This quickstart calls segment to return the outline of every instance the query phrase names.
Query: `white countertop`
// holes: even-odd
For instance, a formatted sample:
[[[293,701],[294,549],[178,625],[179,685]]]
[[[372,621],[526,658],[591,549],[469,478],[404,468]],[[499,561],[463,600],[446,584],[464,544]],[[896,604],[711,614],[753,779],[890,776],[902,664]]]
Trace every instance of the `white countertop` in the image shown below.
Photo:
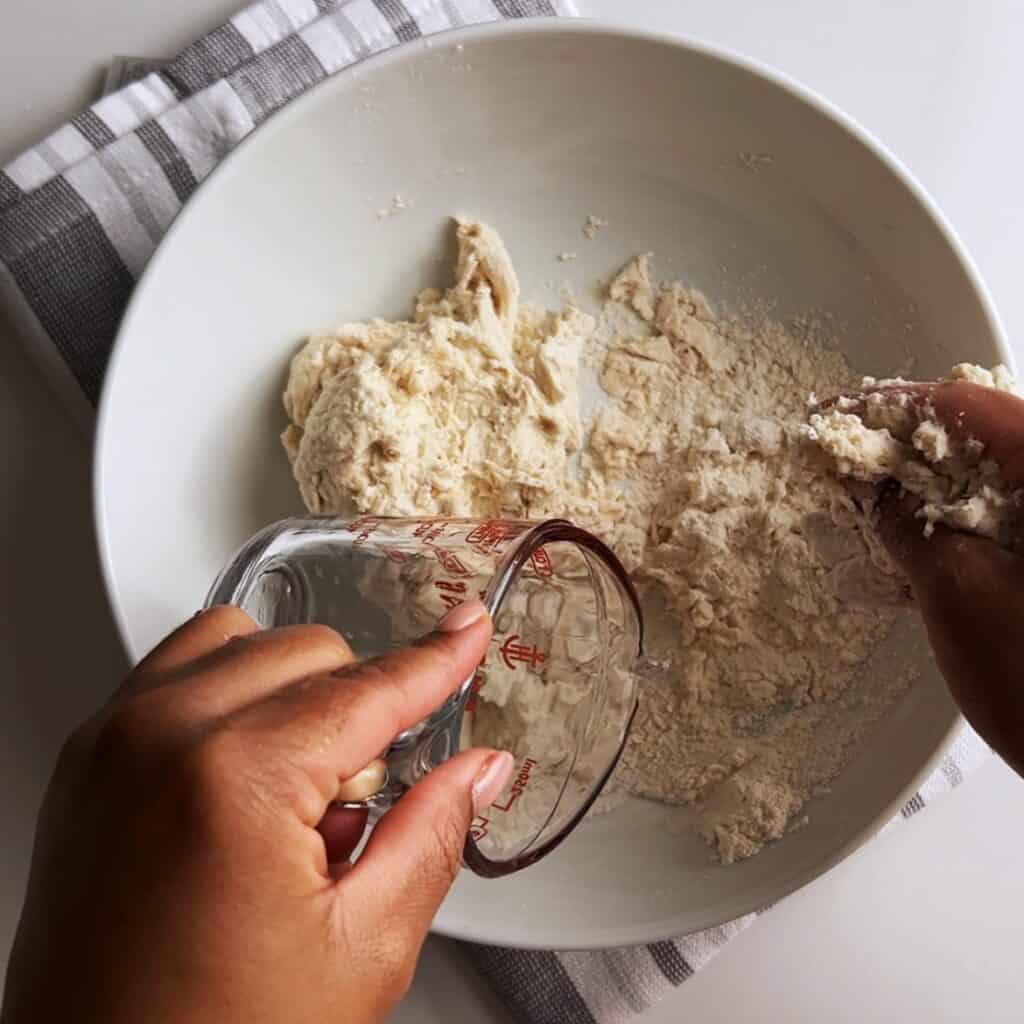
[[[994,759],[959,789],[772,910],[696,977],[643,1018],[645,1024],[685,1020],[707,1022],[1017,1021],[1021,1018],[1020,917],[1024,904],[1024,785]],[[742,0],[578,0],[588,14],[699,36],[766,61],[822,92],[889,145],[931,191],[967,244],[993,294],[1012,339],[1024,337],[1024,291],[1018,284],[1017,239],[1024,236],[1024,206],[1019,185],[1024,154],[1018,103],[1024,88],[1024,6],[1012,0],[861,0],[777,0],[769,5]],[[0,697],[3,845],[0,881],[0,949],[6,954],[17,918],[31,846],[32,820],[61,737],[105,695],[124,667],[95,566],[89,510],[89,451],[0,325],[0,429],[6,494],[0,512]],[[82,106],[94,94],[111,54],[166,55],[234,11],[239,0],[59,0],[49,3],[5,3],[0,50],[0,163]],[[429,940],[412,992],[394,1019],[402,1024],[483,1024],[508,1021],[451,943]],[[43,564],[65,566],[60,576],[40,570]]]

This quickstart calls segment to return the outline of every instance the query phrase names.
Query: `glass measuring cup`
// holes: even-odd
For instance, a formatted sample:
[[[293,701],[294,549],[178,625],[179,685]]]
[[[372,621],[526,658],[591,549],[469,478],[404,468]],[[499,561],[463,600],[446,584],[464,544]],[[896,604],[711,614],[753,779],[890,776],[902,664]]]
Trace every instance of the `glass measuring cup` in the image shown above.
[[[365,517],[355,520],[302,516],[271,525],[244,545],[213,586],[206,604],[237,604],[265,628],[317,621],[340,631],[358,658],[373,657],[422,637],[450,607],[479,596],[496,625],[487,655],[474,674],[428,718],[397,736],[383,755],[382,785],[364,804],[384,812],[406,789],[456,752],[474,744],[510,749],[517,761],[510,783],[485,814],[474,819],[464,850],[464,863],[480,875],[495,877],[519,870],[548,853],[570,833],[596,799],[619,759],[636,709],[636,679],[631,671],[642,640],[642,620],[636,592],[615,555],[598,539],[563,520],[530,521]]]

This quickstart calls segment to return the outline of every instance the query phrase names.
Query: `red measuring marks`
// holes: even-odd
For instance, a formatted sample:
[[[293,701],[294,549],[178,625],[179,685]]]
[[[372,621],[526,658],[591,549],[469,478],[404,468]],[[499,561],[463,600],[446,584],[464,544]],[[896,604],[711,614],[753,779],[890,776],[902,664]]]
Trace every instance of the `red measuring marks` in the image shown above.
[[[499,649],[502,659],[508,668],[514,670],[518,664],[525,664],[534,670],[546,660],[546,654],[534,644],[528,646],[520,642],[519,634],[514,634],[507,637]]]
[[[447,549],[434,547],[432,549],[438,561],[447,572],[456,576],[471,576],[472,572],[459,558],[455,553]]]
[[[381,524],[381,517],[364,517],[357,520],[350,525],[349,529],[355,536],[354,545],[360,545],[366,542],[369,538],[378,528]]]
[[[479,841],[488,834],[490,824],[495,813],[508,813],[516,801],[528,787],[531,776],[538,763],[531,758],[525,758],[514,780],[507,799],[503,804],[497,803],[492,804],[486,815],[479,815],[473,819],[470,828],[470,833],[474,841]]]
[[[437,579],[433,584],[446,608],[450,609],[464,602],[466,598],[467,584],[463,581],[457,580]]]
[[[437,539],[443,536],[447,525],[444,521],[428,520],[424,520],[415,525],[413,532],[413,536],[417,538],[424,544],[431,544]]]
[[[408,560],[409,554],[398,549],[391,547],[386,543],[367,544],[367,549],[376,552],[386,559],[397,564],[402,564]],[[362,541],[357,540],[353,543],[361,545]]]
[[[550,578],[553,574],[553,568],[550,557],[546,551],[542,548],[538,548],[530,554],[530,564],[536,576],[543,578]]]
[[[518,525],[496,521],[487,521],[477,526],[467,534],[466,541],[470,546],[474,547],[483,554],[489,554],[498,550],[503,544],[519,535],[524,528]]]

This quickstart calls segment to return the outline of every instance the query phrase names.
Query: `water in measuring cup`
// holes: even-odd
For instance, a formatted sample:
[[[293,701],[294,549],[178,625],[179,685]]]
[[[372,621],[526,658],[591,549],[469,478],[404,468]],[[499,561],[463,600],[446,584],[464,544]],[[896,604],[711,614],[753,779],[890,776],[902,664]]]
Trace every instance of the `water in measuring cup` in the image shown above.
[[[630,669],[637,650],[639,623],[628,593],[602,557],[570,540],[555,539],[531,550],[512,576],[500,567],[522,529],[505,534],[493,524],[368,520],[335,528],[311,521],[269,530],[236,558],[237,571],[223,577],[219,597],[238,603],[265,627],[317,622],[337,629],[360,660],[412,642],[430,631],[449,608],[486,593],[495,615],[495,629],[486,657],[468,686],[439,709],[437,713],[398,737],[387,753],[390,780],[409,786],[461,746],[482,745],[511,750],[518,762],[511,783],[487,815],[473,822],[472,838],[480,852],[495,862],[509,862],[544,846],[567,831],[601,785],[621,746],[635,705],[635,685]]]
[[[388,560],[368,557],[358,549],[349,546],[316,543],[305,545],[288,553],[287,558],[273,560],[263,566],[245,601],[246,610],[260,623],[273,627],[314,622],[330,626],[345,638],[358,659],[370,658],[409,642],[418,635],[402,629],[401,617],[386,602],[387,593],[374,592],[374,580],[381,575],[375,563]]]

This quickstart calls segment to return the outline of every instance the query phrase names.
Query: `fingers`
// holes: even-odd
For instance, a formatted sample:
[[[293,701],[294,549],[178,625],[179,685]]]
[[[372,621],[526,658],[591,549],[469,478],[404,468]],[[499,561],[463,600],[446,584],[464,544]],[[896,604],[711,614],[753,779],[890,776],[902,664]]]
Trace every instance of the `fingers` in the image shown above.
[[[220,607],[199,614],[168,637],[130,675],[103,709],[78,731],[87,746],[116,718],[118,731],[132,733],[138,746],[166,747],[233,715],[276,691],[305,678],[340,669],[356,661],[346,641],[332,629],[321,625],[304,625],[262,631],[240,608]]]
[[[505,786],[513,770],[515,761],[510,753],[479,750],[462,752],[430,773],[412,789],[381,819],[353,870],[346,875],[343,890],[347,908],[371,921],[383,920],[416,942],[421,942],[459,870],[464,844],[472,819],[492,803]]]
[[[1016,770],[1024,775],[1024,703],[1019,699],[1020,631],[1020,608],[1024,606],[1024,582],[1020,558],[989,539],[936,526],[930,538],[924,535],[922,520],[914,516],[920,501],[892,487],[878,498],[878,529],[887,549],[909,580],[939,666],[960,709],[983,738]]]
[[[1024,702],[1020,700],[1021,610],[1024,605],[1024,585],[1019,558],[989,540],[937,527],[930,541],[939,541],[929,559],[926,552],[916,552],[910,563],[915,594],[937,662],[960,709],[983,738],[1017,771],[1024,775]]]
[[[941,571],[937,557],[942,554],[949,540],[960,535],[944,529],[936,529],[930,538],[925,536],[925,522],[916,515],[922,504],[920,497],[903,491],[894,480],[872,487],[877,531],[890,555],[912,584],[926,585],[932,574]]]
[[[985,445],[984,457],[993,459],[1000,467],[1000,475],[1007,484],[1013,487],[1024,487],[1024,400],[1011,393],[963,381],[955,381],[929,386],[924,393],[934,409],[937,417],[958,440],[977,439]]]
[[[978,440],[984,445],[984,456],[999,464],[1001,477],[1009,487],[1024,487],[1024,400],[1012,393],[961,380],[936,383],[919,383],[893,386],[884,390],[888,394],[910,394],[916,403],[927,404],[933,408],[936,417],[959,442]],[[835,396],[820,403],[817,408],[824,411],[835,405],[840,396]]]
[[[186,622],[167,637],[142,660],[130,677],[136,684],[179,668],[221,647],[235,637],[249,635],[258,631],[260,627],[241,609],[230,606],[219,606],[201,612]]]
[[[929,536],[925,532],[925,520],[917,516],[922,504],[920,497],[902,491],[894,480],[875,487],[874,505],[876,516],[876,529],[889,554],[910,581],[915,592],[941,588],[948,592],[963,567],[986,560],[992,550],[1001,550],[994,542],[978,535],[961,532],[936,524]]]
[[[318,808],[303,804],[302,814],[315,813],[314,825],[338,792],[339,781],[353,777],[380,753],[398,733],[423,720],[472,675],[485,654],[492,630],[490,620],[480,601],[455,608],[432,634],[414,646],[291,685],[247,709],[234,723],[250,738],[253,749],[265,750],[268,759],[276,757],[308,774],[323,800]]]
[[[174,687],[173,700],[182,717],[195,720],[226,716],[303,679],[342,669],[357,661],[344,638],[329,627],[311,624],[285,627],[236,636],[220,647],[178,670],[152,677],[154,686]]]

